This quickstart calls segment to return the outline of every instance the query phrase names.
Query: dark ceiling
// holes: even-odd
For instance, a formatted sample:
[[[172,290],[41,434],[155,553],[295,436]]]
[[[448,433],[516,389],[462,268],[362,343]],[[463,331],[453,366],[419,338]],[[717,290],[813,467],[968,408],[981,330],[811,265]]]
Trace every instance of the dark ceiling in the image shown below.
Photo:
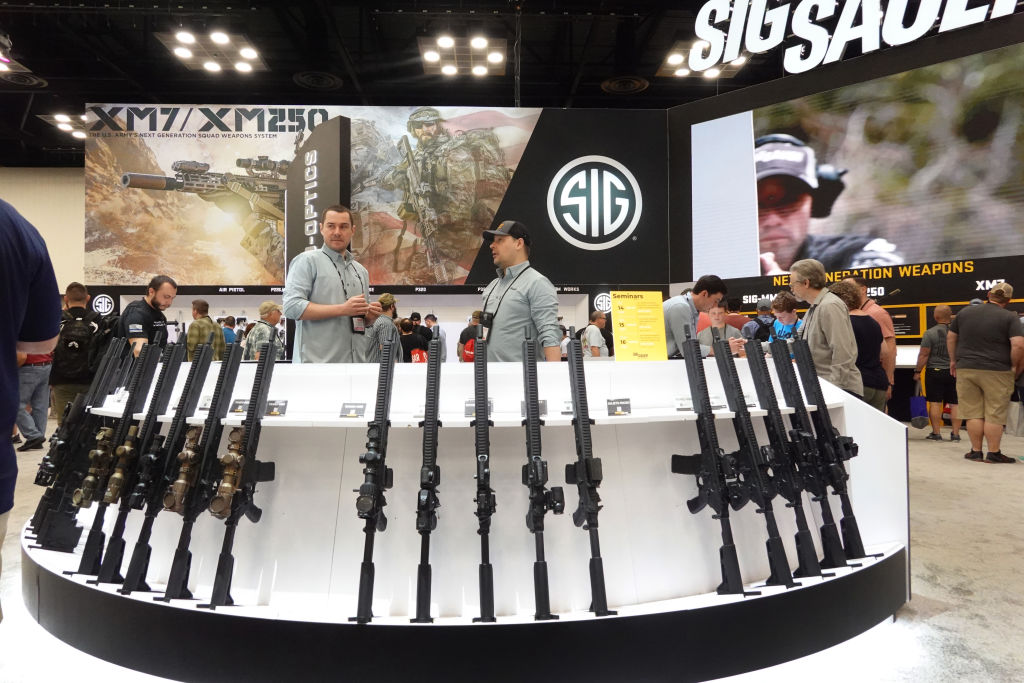
[[[336,104],[401,105],[439,104],[477,106],[667,108],[782,76],[779,52],[754,56],[731,78],[708,79],[696,74],[685,78],[655,76],[674,43],[694,40],[694,17],[702,2],[600,2],[522,1],[345,3],[319,0],[248,2],[244,0],[57,0],[47,3],[0,2],[0,29],[13,40],[12,55],[32,73],[0,76],[0,166],[74,166],[83,164],[83,144],[36,116],[81,113],[86,103]],[[270,70],[241,77],[229,72],[214,74],[186,69],[154,36],[158,33],[182,28],[203,31],[219,28],[249,37]],[[445,30],[464,35],[478,31],[508,41],[510,59],[504,77],[425,76],[417,45],[418,36],[434,36]],[[518,35],[520,51],[518,82],[512,52]]]

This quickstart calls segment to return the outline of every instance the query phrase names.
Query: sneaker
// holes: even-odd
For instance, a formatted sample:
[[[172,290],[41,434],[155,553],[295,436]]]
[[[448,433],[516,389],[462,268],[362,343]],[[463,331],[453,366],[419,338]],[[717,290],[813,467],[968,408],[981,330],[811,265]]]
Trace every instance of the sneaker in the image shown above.
[[[26,440],[24,444],[17,448],[18,453],[32,450],[41,450],[45,441],[46,440],[42,437],[35,438]]]
[[[941,434],[937,433],[930,433],[929,435],[925,437],[927,441],[928,440],[939,441],[943,441]]]
[[[984,455],[981,451],[977,451],[971,450],[964,455],[964,458],[973,461],[981,461],[984,459]]]
[[[990,463],[1014,463],[1015,461],[1013,458],[1003,455],[1000,450],[996,452],[987,452],[985,460]]]
[[[960,442],[961,438],[959,434],[957,433],[952,433],[950,436],[950,441],[953,442]]]

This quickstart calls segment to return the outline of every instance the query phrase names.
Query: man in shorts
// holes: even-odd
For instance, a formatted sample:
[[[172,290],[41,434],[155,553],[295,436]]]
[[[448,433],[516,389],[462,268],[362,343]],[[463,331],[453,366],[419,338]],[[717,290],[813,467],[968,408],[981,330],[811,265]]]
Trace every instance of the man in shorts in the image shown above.
[[[958,413],[958,399],[956,389],[956,381],[950,373],[950,361],[947,348],[946,339],[952,315],[951,307],[945,305],[936,306],[933,316],[936,325],[928,329],[922,337],[919,354],[914,375],[915,382],[923,380],[928,410],[928,417],[932,430],[931,434],[925,437],[929,440],[942,441],[941,433],[943,404],[949,404],[952,426],[951,441],[957,442],[961,440],[959,433],[962,421]]]

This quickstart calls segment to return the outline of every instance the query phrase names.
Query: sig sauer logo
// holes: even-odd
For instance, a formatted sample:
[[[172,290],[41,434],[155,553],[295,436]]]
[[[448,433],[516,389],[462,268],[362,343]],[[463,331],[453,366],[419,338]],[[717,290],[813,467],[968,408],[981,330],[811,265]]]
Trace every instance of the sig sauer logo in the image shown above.
[[[114,308],[114,302],[111,296],[104,294],[100,294],[93,299],[92,306],[96,312],[102,315],[106,315],[112,312]]]
[[[630,171],[616,160],[602,156],[591,155],[577,158],[561,168],[550,184],[547,197],[548,218],[561,237],[574,246],[589,250],[604,250],[618,245],[630,236],[638,224],[642,211],[642,196],[638,183]]]
[[[311,130],[329,118],[327,111],[321,108],[289,107],[215,107],[111,105],[89,105],[86,112],[95,118],[90,131],[157,132],[209,132],[230,133],[234,132],[285,133]]]

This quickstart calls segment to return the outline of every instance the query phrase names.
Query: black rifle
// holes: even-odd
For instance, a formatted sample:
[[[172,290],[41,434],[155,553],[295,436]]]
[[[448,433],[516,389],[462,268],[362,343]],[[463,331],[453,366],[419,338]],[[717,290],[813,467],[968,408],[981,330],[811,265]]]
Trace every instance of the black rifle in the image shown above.
[[[437,509],[440,505],[437,494],[441,473],[437,460],[438,431],[441,425],[438,417],[441,362],[439,339],[431,339],[428,345],[428,359],[424,419],[420,424],[423,429],[422,463],[420,474],[420,488],[417,498],[416,528],[421,537],[421,556],[417,571],[416,616],[411,621],[415,623],[429,623],[433,621],[430,615],[432,572],[430,562],[430,535],[437,525]]]
[[[548,464],[542,457],[540,428],[544,423],[540,416],[537,371],[538,346],[527,327],[524,334],[523,349],[523,363],[525,418],[523,422],[526,434],[527,463],[522,466],[522,483],[529,488],[529,506],[526,516],[526,525],[534,536],[536,558],[534,564],[535,620],[546,620],[559,619],[550,612],[548,577],[543,534],[546,513],[550,510],[555,514],[563,514],[565,505],[564,494],[562,487],[545,488],[548,481]]]
[[[770,573],[765,585],[780,585],[791,587],[795,586],[774,513],[772,501],[776,495],[776,488],[773,482],[771,469],[775,456],[771,447],[758,445],[728,339],[718,339],[716,331],[712,328],[716,340],[713,345],[715,358],[723,384],[729,409],[734,413],[733,424],[739,448],[736,454],[744,475],[741,480],[747,486],[748,496],[757,506],[756,512],[764,515],[768,537],[766,544]]]
[[[851,437],[841,435],[833,425],[823,396],[810,348],[805,339],[794,339],[792,346],[798,371],[807,397],[817,406],[811,418],[815,428],[820,474],[831,486],[840,499],[843,516],[840,521],[845,553],[848,559],[864,558],[866,554],[850,499],[847,484],[849,476],[843,463],[858,454],[858,446]]]
[[[793,508],[797,527],[795,538],[799,567],[792,575],[796,577],[822,576],[821,569],[803,506],[803,475],[799,467],[808,461],[808,455],[801,452],[805,445],[799,441],[787,439],[787,433],[761,344],[758,340],[750,340],[745,345],[746,355],[760,407],[767,412],[763,419],[771,448],[772,458],[770,463],[776,490],[787,502],[787,507]]]
[[[475,514],[478,519],[478,534],[480,538],[481,559],[479,571],[480,616],[473,618],[474,622],[495,622],[494,605],[493,568],[489,559],[489,537],[491,518],[496,510],[496,495],[490,485],[489,448],[489,428],[494,425],[490,418],[490,404],[488,394],[487,359],[487,342],[483,334],[483,325],[478,325],[474,349],[474,419],[470,425],[475,431],[476,474],[477,488],[475,500],[477,508]]]
[[[809,413],[805,405],[793,364],[790,359],[790,347],[786,340],[771,341],[770,348],[782,391],[787,403],[794,411],[790,418],[792,427],[789,433],[791,441],[798,446],[794,451],[800,459],[798,466],[803,488],[811,494],[812,501],[819,504],[822,521],[820,532],[823,554],[820,566],[827,569],[846,566],[846,556],[828,499],[827,481],[820,473],[818,449]]]
[[[233,542],[239,520],[243,515],[256,524],[260,519],[263,511],[253,503],[257,483],[273,482],[275,475],[275,463],[256,460],[263,417],[266,411],[276,356],[276,334],[272,334],[268,343],[261,345],[245,420],[240,427],[233,428],[228,437],[228,452],[220,458],[221,471],[215,494],[210,502],[209,509],[213,516],[225,520],[225,533],[217,565],[210,603],[199,606],[212,609],[219,606],[234,604],[230,591],[234,569]]]
[[[364,624],[372,620],[372,601],[375,570],[373,563],[373,552],[375,533],[386,531],[387,518],[384,512],[386,504],[384,492],[393,486],[393,472],[386,464],[387,445],[390,422],[389,416],[394,372],[393,342],[385,341],[382,345],[382,352],[379,368],[374,418],[368,425],[366,452],[360,455],[359,461],[363,464],[364,483],[357,489],[356,508],[359,518],[364,519],[364,552],[360,570],[358,593],[357,615],[348,620]]]
[[[216,455],[223,430],[223,420],[226,415],[234,388],[242,353],[241,344],[237,341],[228,347],[225,358],[222,362],[211,405],[196,448],[191,448],[187,434],[185,447],[178,456],[178,470],[176,480],[165,490],[164,501],[165,508],[183,515],[183,524],[173,558],[164,595],[155,599],[163,601],[192,598],[192,594],[187,587],[192,556],[189,549],[193,525],[200,514],[207,508],[214,493],[215,479],[219,463]],[[194,438],[195,427],[188,430]]]
[[[56,550],[72,551],[76,546],[82,530],[74,524],[77,510],[71,503],[70,492],[75,489],[86,468],[90,441],[102,419],[90,412],[92,407],[101,405],[114,387],[117,366],[127,347],[125,338],[115,338],[110,343],[87,391],[77,396],[67,409],[60,429],[51,437],[48,452],[43,456],[35,478],[35,483],[46,488],[28,525],[36,533],[40,546]]]
[[[113,474],[109,477],[103,502],[108,503],[120,502],[117,517],[105,550],[96,583],[123,583],[120,571],[125,548],[124,534],[127,517],[132,508],[129,504],[129,494],[134,489],[139,473],[139,454],[148,452],[161,426],[157,419],[166,410],[186,349],[185,344],[168,344],[165,348],[161,360],[161,367],[146,414],[138,429],[132,428],[125,442],[117,446],[115,454],[118,458]]]
[[[200,344],[196,349],[166,438],[158,434],[154,437],[152,445],[139,460],[139,473],[135,485],[128,498],[129,507],[137,510],[145,508],[145,516],[119,593],[126,594],[140,590],[149,591],[150,587],[145,582],[151,554],[149,542],[156,517],[163,508],[163,498],[166,490],[176,478],[178,455],[184,443],[187,426],[186,421],[196,410],[210,365],[213,351],[211,344]]]
[[[701,452],[693,455],[672,455],[671,468],[672,473],[696,475],[699,495],[687,501],[688,510],[695,515],[708,506],[714,511],[713,518],[720,521],[722,543],[719,554],[722,582],[717,588],[718,594],[743,594],[744,590],[729,515],[729,508],[740,510],[748,500],[748,492],[740,479],[736,453],[727,454],[720,448],[711,406],[699,343],[692,335],[689,326],[684,326],[686,339],[681,345],[693,407],[697,415],[697,429]]]
[[[114,461],[114,449],[128,438],[129,431],[134,428],[134,415],[143,404],[148,393],[160,354],[160,347],[156,344],[144,344],[133,370],[122,415],[113,425],[101,427],[95,437],[96,446],[89,454],[90,465],[87,474],[73,494],[72,503],[81,509],[90,507],[97,495],[105,492],[107,481],[112,472]],[[100,500],[83,551],[77,572],[65,572],[94,576],[98,574],[100,568],[105,537],[102,527],[105,513],[109,503]]]
[[[576,444],[577,462],[565,465],[566,484],[576,485],[579,493],[579,504],[573,515],[574,524],[588,531],[591,550],[589,569],[592,594],[591,610],[597,616],[613,615],[617,613],[608,609],[598,529],[598,514],[602,507],[597,490],[603,478],[601,459],[592,456],[592,442],[590,428],[593,422],[589,415],[585,382],[581,341],[575,337],[574,330],[570,330],[568,349],[569,376],[573,407],[573,424]]]

